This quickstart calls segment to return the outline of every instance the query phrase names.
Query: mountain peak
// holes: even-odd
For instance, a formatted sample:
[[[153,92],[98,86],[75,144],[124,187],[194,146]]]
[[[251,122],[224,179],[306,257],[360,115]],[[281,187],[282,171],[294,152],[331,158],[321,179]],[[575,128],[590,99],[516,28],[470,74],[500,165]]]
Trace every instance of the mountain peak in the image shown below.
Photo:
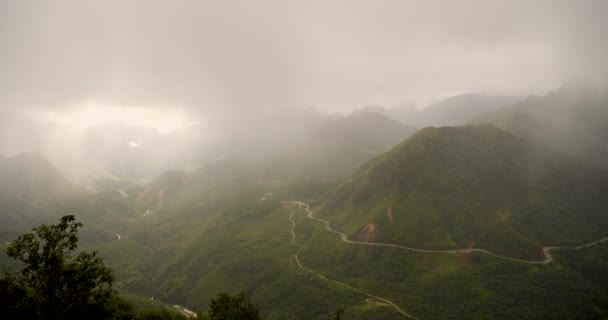
[[[46,159],[39,154],[35,153],[23,153],[10,157],[4,158],[0,158],[0,180],[10,182],[1,186],[5,191],[10,193],[17,194],[31,198],[53,198],[57,196],[64,196],[70,193],[79,193],[74,186],[70,184],[60,172]]]
[[[573,244],[602,236],[608,221],[604,214],[608,208],[608,202],[600,192],[608,187],[608,176],[605,171],[598,170],[581,161],[539,144],[532,143],[489,125],[458,127],[426,127],[393,149],[370,162],[366,169],[336,189],[320,209],[322,215],[353,238],[357,238],[370,223],[374,225],[376,242],[394,243],[429,249],[466,247],[469,242],[477,243],[482,248],[508,255],[529,258],[541,258],[540,244],[564,242],[567,237]],[[501,212],[509,212],[509,219],[504,221],[499,218]],[[545,226],[545,219],[556,222],[550,229]],[[390,219],[385,210],[390,207]],[[501,233],[501,237],[493,237],[494,233]],[[582,212],[573,217],[571,212]]]
[[[4,164],[4,166],[9,166],[11,169],[21,173],[29,173],[30,175],[34,175],[51,176],[60,177],[61,173],[44,157],[37,153],[21,153],[11,157],[1,158],[0,159]]]

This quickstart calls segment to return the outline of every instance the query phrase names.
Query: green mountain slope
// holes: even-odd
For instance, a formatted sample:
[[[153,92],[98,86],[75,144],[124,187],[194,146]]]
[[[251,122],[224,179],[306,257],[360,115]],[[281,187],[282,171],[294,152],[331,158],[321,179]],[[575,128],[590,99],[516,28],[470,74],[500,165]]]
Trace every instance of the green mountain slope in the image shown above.
[[[298,259],[307,267],[331,279],[390,300],[418,319],[602,319],[608,311],[608,279],[604,270],[608,256],[608,242],[580,250],[566,250],[553,252],[554,262],[544,265],[533,265],[501,259],[485,254],[475,252],[452,254],[414,252],[391,247],[368,246],[344,243],[336,234],[327,231],[322,223],[305,218],[306,213],[302,210],[296,214],[296,236],[303,245]]]
[[[95,244],[106,262],[115,270],[118,288],[123,292],[140,297],[152,297],[156,300],[182,305],[192,310],[205,310],[210,299],[222,292],[247,292],[268,319],[328,319],[338,306],[346,306],[348,319],[400,319],[397,313],[388,308],[368,304],[364,295],[326,282],[299,269],[293,257],[297,249],[291,242],[289,214],[294,209],[283,204],[274,196],[268,196],[262,201],[260,191],[252,189],[232,196],[195,201],[179,202],[175,206],[166,208],[163,214],[137,218],[122,235],[122,240]]]
[[[138,208],[144,211],[160,210],[164,207],[168,206],[174,203],[179,196],[186,190],[189,177],[188,173],[177,171],[171,171],[163,174],[148,184],[138,193],[136,198],[134,198],[134,205]]]
[[[389,152],[374,160],[354,178],[340,186],[320,208],[320,215],[352,238],[361,241],[394,243],[427,249],[475,247],[514,257],[542,259],[541,247],[545,245],[572,245],[604,237],[608,226],[608,202],[603,191],[608,189],[608,173],[544,146],[531,143],[490,126],[425,128]]]
[[[236,159],[225,159],[210,163],[191,173],[180,171],[171,171],[163,174],[146,185],[142,189],[127,195],[123,202],[131,204],[138,209],[145,216],[163,212],[168,214],[179,213],[181,209],[207,202],[236,195],[253,190],[259,193],[273,188],[284,183],[272,179],[273,176],[265,171],[265,167],[255,166]]]
[[[210,299],[220,292],[247,292],[267,319],[330,319],[337,306],[344,306],[346,319],[405,319],[401,314],[381,300],[371,299],[365,293],[388,299],[407,312],[420,319],[485,319],[490,315],[496,319],[593,318],[608,310],[606,303],[606,280],[602,272],[606,259],[606,243],[579,251],[554,252],[554,262],[546,265],[530,265],[501,259],[475,252],[456,255],[410,252],[394,248],[361,246],[345,243],[319,223],[307,218],[302,210],[281,200],[298,199],[312,203],[321,203],[328,197],[326,184],[304,183],[286,187],[251,174],[237,162],[229,161],[207,166],[189,175],[184,183],[180,172],[169,173],[153,183],[156,191],[163,189],[180,191],[169,197],[159,214],[143,216],[141,210],[129,206],[137,193],[130,194],[127,198],[86,195],[60,205],[43,206],[52,222],[59,214],[74,213],[86,224],[81,235],[81,249],[97,251],[115,272],[117,290],[131,299],[141,302],[154,300],[184,306],[192,310],[205,310]],[[392,151],[368,163],[349,184],[366,177],[377,168],[388,169],[391,158],[408,149],[408,162],[417,165],[411,170],[401,169],[403,158],[388,176],[379,175],[386,191],[399,186],[392,178],[406,176],[411,180],[429,164],[439,174],[428,177],[452,177],[450,182],[459,181],[449,169],[439,169],[448,161],[464,171],[464,177],[485,176],[499,166],[507,168],[524,154],[545,160],[533,171],[554,175],[554,167],[565,171],[574,188],[581,188],[578,178],[587,180],[587,172],[595,173],[599,182],[580,192],[603,187],[599,171],[549,149],[533,145],[488,126],[484,127],[425,129]],[[474,195],[462,198],[479,206],[490,200],[497,201],[495,186],[479,177],[477,183],[493,192],[462,187]],[[564,234],[563,243],[594,236],[593,232],[606,228],[603,222],[580,211],[573,211],[598,225],[587,228],[588,236]],[[576,193],[570,194],[563,204],[540,191],[535,195],[555,208],[563,205],[582,206]],[[491,239],[498,241],[498,249],[509,248],[512,233],[495,233]],[[510,223],[520,218],[513,211],[511,221],[508,214],[500,213],[501,229],[512,230],[504,220]],[[517,243],[516,251],[503,253],[528,257],[527,244]],[[393,204],[392,212],[394,227],[401,227],[400,207]],[[506,169],[501,173],[509,188],[514,186],[509,179],[519,180],[519,176]],[[470,161],[488,161],[486,166],[477,165],[481,171],[465,171]],[[539,179],[550,189],[552,183],[541,179],[539,174],[525,173],[530,180]],[[547,229],[562,231],[558,220],[547,222]],[[417,182],[417,186],[434,190],[438,184]],[[293,257],[299,253],[299,263],[315,273],[304,270]],[[479,223],[484,223],[483,212],[478,210]],[[536,248],[530,246],[530,257],[535,258]],[[428,154],[443,161],[428,161]],[[555,184],[561,183],[562,178],[557,174]],[[324,205],[337,196],[337,190]],[[333,213],[326,211],[321,215],[329,217]],[[0,264],[5,264],[5,258],[0,255]],[[589,202],[599,203],[590,195]],[[436,226],[446,226],[440,219]],[[32,222],[25,229],[40,223]],[[377,232],[384,229],[377,223]]]
[[[135,216],[136,210],[125,203],[111,201],[106,198],[89,193],[68,182],[46,159],[36,154],[22,154],[17,156],[0,159],[0,251],[0,263],[8,262],[4,249],[8,243],[18,235],[42,223],[53,223],[60,217],[67,214],[74,214],[87,225],[83,230],[81,237],[85,243],[92,244],[106,243],[116,240],[119,233],[123,233],[128,226],[128,222]]]
[[[422,319],[485,319],[490,315],[497,319],[541,319],[549,317],[559,319],[594,317],[608,309],[603,299],[607,296],[601,271],[606,259],[606,243],[579,251],[557,251],[553,253],[555,260],[548,265],[533,265],[501,259],[477,252],[453,254],[411,252],[394,248],[364,246],[344,243],[321,224],[305,217],[306,213],[291,204],[280,203],[283,199],[315,193],[300,187],[293,190],[270,189],[274,194],[267,198],[255,188],[236,196],[201,202],[182,202],[173,207],[171,213],[138,219],[123,235],[123,240],[107,242],[97,246],[105,260],[116,269],[119,288],[124,292],[181,305],[193,310],[205,309],[208,299],[220,292],[247,292],[268,319],[328,319],[337,306],[345,306],[347,319],[405,319],[399,313],[379,300],[369,299],[364,292],[389,300],[416,317]],[[301,265],[325,277],[303,270],[293,257],[297,251]],[[357,290],[350,289],[331,281],[337,281]]]

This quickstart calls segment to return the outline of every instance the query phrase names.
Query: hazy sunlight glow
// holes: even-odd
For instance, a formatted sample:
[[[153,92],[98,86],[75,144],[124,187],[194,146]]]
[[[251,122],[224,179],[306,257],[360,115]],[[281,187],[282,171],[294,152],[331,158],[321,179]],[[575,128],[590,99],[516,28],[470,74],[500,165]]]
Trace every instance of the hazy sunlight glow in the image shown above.
[[[140,127],[153,128],[162,134],[192,125],[198,125],[199,121],[191,121],[187,120],[183,109],[174,107],[164,107],[152,108],[140,106],[118,106],[104,105],[94,102],[88,102],[81,107],[76,107],[68,112],[36,110],[27,114],[35,119],[46,122],[63,125],[67,125],[83,129],[108,123],[121,123],[127,125]]]

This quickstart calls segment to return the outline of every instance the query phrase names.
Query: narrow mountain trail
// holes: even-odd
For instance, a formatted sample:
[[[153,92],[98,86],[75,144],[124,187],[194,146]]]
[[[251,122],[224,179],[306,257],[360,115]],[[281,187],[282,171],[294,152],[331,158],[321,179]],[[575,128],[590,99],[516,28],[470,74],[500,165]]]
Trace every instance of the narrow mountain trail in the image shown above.
[[[296,235],[294,230],[296,226],[296,222],[293,220],[293,216],[294,212],[291,212],[289,216],[292,226],[290,231],[292,236],[292,242],[299,250],[294,254],[294,258],[299,268],[307,272],[315,275],[324,280],[338,285],[354,291],[368,297],[382,302],[393,308],[398,312],[408,318],[413,319],[417,319],[409,314],[394,303],[389,300],[360,290],[338,281],[330,279],[323,275],[302,265],[301,261],[299,259],[298,255],[300,250],[300,246],[295,242],[296,238]]]
[[[298,201],[291,201],[289,202],[298,205],[300,209],[304,208],[307,213],[307,218],[318,221],[325,225],[326,230],[340,235],[342,241],[350,244],[370,246],[389,247],[401,249],[409,251],[425,253],[437,253],[452,254],[478,252],[492,256],[500,259],[523,263],[530,264],[548,264],[552,262],[553,258],[550,251],[555,250],[578,250],[596,245],[608,241],[608,236],[598,240],[577,246],[546,246],[541,249],[545,257],[543,260],[527,260],[505,256],[483,249],[472,248],[468,249],[438,250],[432,250],[415,248],[396,244],[372,242],[365,242],[349,240],[345,234],[337,230],[333,229],[327,220],[321,219],[314,216],[308,204]]]

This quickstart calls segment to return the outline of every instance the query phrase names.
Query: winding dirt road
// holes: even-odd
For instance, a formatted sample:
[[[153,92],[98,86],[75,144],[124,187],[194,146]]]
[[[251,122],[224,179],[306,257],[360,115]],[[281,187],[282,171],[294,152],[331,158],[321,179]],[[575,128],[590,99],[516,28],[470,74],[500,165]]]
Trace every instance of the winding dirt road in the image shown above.
[[[542,248],[545,258],[539,261],[514,258],[497,254],[487,250],[474,248],[468,249],[440,250],[431,250],[414,248],[405,246],[387,243],[365,242],[349,240],[345,234],[332,228],[329,221],[315,217],[308,204],[298,201],[289,201],[288,203],[297,204],[300,210],[303,208],[306,212],[308,218],[323,223],[328,231],[338,234],[343,242],[351,244],[371,246],[390,247],[410,251],[426,253],[439,253],[450,254],[478,252],[502,259],[529,264],[548,264],[552,262],[553,258],[550,251],[555,250],[578,250],[590,247],[608,241],[608,237],[577,246],[566,246],[562,247],[556,246],[547,246]],[[303,266],[298,256],[300,249],[299,245],[295,242],[296,238],[295,229],[296,223],[293,219],[294,212],[290,212],[289,218],[292,223],[292,227],[290,231],[292,236],[292,243],[299,248],[295,255],[294,253],[294,258],[299,268],[315,275],[322,279],[349,289],[376,300],[381,301],[393,308],[398,312],[408,318],[415,319],[415,317],[406,312],[390,300],[377,296],[365,292],[338,281],[330,279],[319,273]]]
[[[577,246],[547,246],[542,248],[542,251],[545,257],[543,260],[527,260],[505,256],[483,249],[472,248],[468,249],[438,250],[432,250],[415,248],[396,244],[372,242],[365,242],[349,240],[345,234],[337,230],[333,229],[327,220],[321,219],[314,216],[308,204],[298,201],[291,201],[289,202],[298,205],[300,209],[304,208],[307,213],[307,218],[318,221],[325,225],[326,230],[340,235],[343,242],[351,244],[397,248],[409,251],[427,253],[437,253],[452,254],[478,252],[502,259],[529,264],[548,264],[552,262],[553,258],[550,251],[555,250],[578,250],[596,245],[608,241],[608,236],[598,240]]]
[[[338,285],[354,291],[361,294],[373,299],[384,302],[389,306],[393,308],[398,312],[408,318],[414,319],[416,318],[406,312],[390,300],[374,295],[368,293],[360,290],[338,281],[330,279],[319,273],[303,266],[298,256],[300,249],[299,245],[295,242],[296,236],[294,231],[296,224],[293,218],[294,212],[291,212],[289,218],[292,223],[292,227],[290,231],[292,236],[292,242],[299,250],[294,254],[294,258],[297,264],[301,269],[305,271],[313,274],[324,280]]]

